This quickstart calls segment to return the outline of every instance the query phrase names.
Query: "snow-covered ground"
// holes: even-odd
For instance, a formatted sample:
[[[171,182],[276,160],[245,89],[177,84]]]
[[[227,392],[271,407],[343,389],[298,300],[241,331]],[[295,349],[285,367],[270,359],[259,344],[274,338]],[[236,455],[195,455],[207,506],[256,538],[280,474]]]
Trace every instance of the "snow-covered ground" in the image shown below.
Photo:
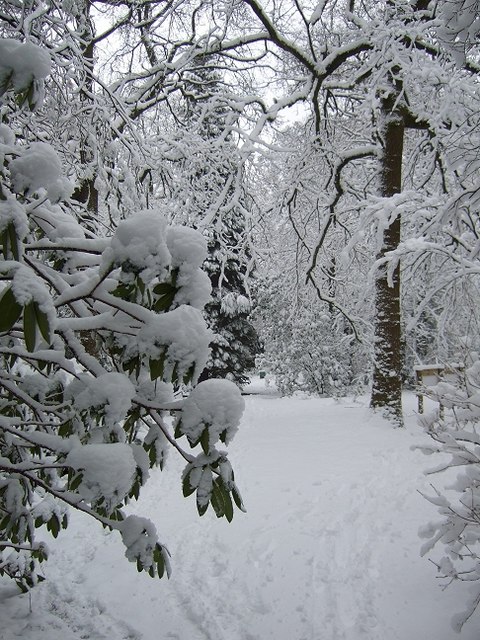
[[[450,626],[450,618],[462,609],[468,587],[459,584],[442,591],[434,565],[419,555],[418,527],[437,517],[436,510],[418,494],[433,481],[422,474],[434,462],[410,447],[427,439],[416,424],[414,396],[406,397],[407,429],[397,431],[369,412],[366,399],[336,401],[331,399],[279,398],[272,395],[247,395],[244,419],[229,454],[249,513],[236,512],[232,524],[219,520],[209,511],[202,519],[197,516],[193,498],[182,499],[180,477],[182,463],[171,456],[167,470],[154,473],[135,511],[153,518],[172,554],[173,570],[171,581],[151,579],[125,560],[121,541],[78,514],[72,516],[70,529],[50,544],[51,558],[45,566],[46,581],[28,595],[12,595],[12,587],[4,582],[0,587],[0,640],[51,640],[341,640],[479,640],[480,615],[468,622],[459,637]]]

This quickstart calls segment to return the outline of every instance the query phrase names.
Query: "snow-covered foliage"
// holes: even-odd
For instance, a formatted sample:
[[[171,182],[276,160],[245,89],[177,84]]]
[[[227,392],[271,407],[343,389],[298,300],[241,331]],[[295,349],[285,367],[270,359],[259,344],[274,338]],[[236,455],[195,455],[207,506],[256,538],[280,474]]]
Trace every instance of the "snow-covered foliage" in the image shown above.
[[[205,306],[206,321],[213,334],[210,357],[201,379],[226,377],[240,384],[247,382],[249,373],[254,367],[259,345],[255,330],[249,317],[252,309],[249,284],[253,277],[254,263],[251,244],[252,218],[256,207],[245,169],[245,157],[240,153],[230,129],[231,123],[236,117],[231,105],[223,105],[221,96],[225,79],[218,69],[218,59],[214,55],[200,58],[186,76],[188,90],[186,103],[178,108],[185,120],[186,127],[180,135],[184,135],[184,144],[190,143],[175,169],[176,181],[170,197],[178,218],[202,230],[207,242],[208,256],[203,265],[211,284],[212,296]]]
[[[58,155],[46,141],[25,145],[15,129],[7,125],[16,101],[25,103],[24,95],[33,96],[36,108],[48,66],[42,48],[0,40],[0,53],[5,121],[1,124],[0,233],[0,575],[8,575],[25,591],[44,578],[37,565],[49,556],[46,543],[37,542],[36,529],[45,525],[54,537],[68,525],[68,506],[84,512],[108,528],[119,532],[126,547],[126,557],[152,576],[170,572],[167,552],[150,520],[124,513],[122,507],[137,496],[148,478],[150,466],[163,465],[168,448],[176,450],[191,466],[198,459],[175,440],[186,434],[191,447],[196,445],[190,435],[200,429],[210,444],[232,440],[244,406],[239,392],[231,382],[212,381],[206,386],[194,386],[208,358],[211,335],[200,312],[210,293],[209,279],[200,269],[206,254],[206,243],[200,232],[169,225],[162,214],[155,210],[134,212],[111,233],[101,234],[84,230],[67,199],[72,190]],[[233,517],[233,509],[218,511],[218,488],[221,484],[221,500],[242,504],[224,451],[215,457],[211,450],[200,468],[214,478],[211,487],[197,485],[191,492],[201,492],[202,514],[211,502],[218,516]],[[178,412],[186,430],[174,434],[167,414]]]
[[[425,495],[428,501],[438,508],[440,518],[421,528],[420,535],[429,540],[422,546],[422,555],[428,554],[438,545],[446,554],[436,563],[440,577],[448,584],[457,581],[464,581],[475,586],[464,612],[456,614],[453,623],[457,632],[480,605],[480,373],[480,359],[473,353],[474,361],[466,370],[450,374],[447,379],[426,390],[426,394],[445,408],[441,411],[437,410],[421,418],[420,422],[436,443],[421,448],[427,454],[442,454],[440,463],[427,473],[447,473],[450,480],[446,491]]]
[[[31,108],[35,108],[41,101],[43,96],[43,80],[49,75],[51,66],[50,57],[47,51],[30,42],[22,42],[12,39],[1,39],[0,44],[0,97],[12,86],[22,102],[27,99]]]
[[[289,395],[299,391],[320,396],[338,396],[361,392],[369,382],[368,352],[364,345],[360,343],[344,318],[336,310],[329,308],[319,309],[317,300],[312,298],[310,290],[291,292],[284,277],[265,279],[257,293],[258,300],[255,318],[264,349],[258,360],[261,367],[275,376],[276,384],[282,394]]]

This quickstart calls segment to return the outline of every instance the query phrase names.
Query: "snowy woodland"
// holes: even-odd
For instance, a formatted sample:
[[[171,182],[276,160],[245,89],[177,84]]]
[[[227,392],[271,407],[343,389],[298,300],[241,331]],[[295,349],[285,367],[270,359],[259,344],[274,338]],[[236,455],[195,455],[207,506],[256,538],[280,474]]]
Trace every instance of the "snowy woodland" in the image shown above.
[[[0,0],[0,640],[102,639],[339,640],[479,639],[480,619],[480,1],[469,0]],[[425,413],[417,411],[415,371],[427,372],[434,364],[440,374],[424,384]]]

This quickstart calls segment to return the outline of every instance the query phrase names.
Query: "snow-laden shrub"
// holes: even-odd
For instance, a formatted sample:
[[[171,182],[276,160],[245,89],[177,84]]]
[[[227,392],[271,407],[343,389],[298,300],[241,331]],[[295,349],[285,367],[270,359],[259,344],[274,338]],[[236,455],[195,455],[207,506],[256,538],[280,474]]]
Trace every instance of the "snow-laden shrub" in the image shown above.
[[[259,291],[256,312],[259,333],[264,349],[258,360],[261,367],[275,375],[276,384],[281,394],[290,395],[298,391],[321,396],[342,396],[352,392],[358,392],[368,380],[368,367],[365,349],[357,340],[350,327],[338,313],[327,308],[319,309],[317,300],[313,301],[307,292],[298,292],[295,300],[289,297],[285,288],[279,280],[272,279]]]
[[[169,573],[169,556],[151,521],[124,513],[123,508],[131,498],[137,498],[154,464],[162,467],[168,450],[175,449],[188,463],[183,482],[184,494],[196,493],[200,515],[212,504],[217,516],[233,517],[231,494],[240,509],[242,505],[225,452],[214,448],[219,439],[227,444],[237,428],[244,405],[238,390],[231,382],[217,381],[195,385],[208,358],[211,335],[200,312],[210,294],[210,281],[200,268],[207,253],[205,238],[194,230],[170,226],[158,211],[139,211],[120,223],[111,237],[85,232],[66,201],[72,187],[62,173],[62,161],[47,142],[22,145],[11,127],[0,123],[0,152],[3,160],[0,179],[0,575],[9,575],[24,591],[43,579],[38,565],[49,555],[46,543],[36,541],[36,528],[46,527],[54,537],[68,525],[68,506],[85,512],[105,527],[119,532],[126,548],[126,557],[152,576]],[[49,58],[36,46],[0,40],[0,94],[5,100],[4,113],[19,106],[38,106]],[[198,455],[185,450],[177,440],[185,436],[190,448],[200,444],[205,452]],[[193,467],[212,482],[195,482]],[[171,411],[179,417],[175,432],[167,417]],[[185,477],[193,478],[186,491]]]
[[[421,550],[422,556],[430,553],[434,547],[443,545],[445,554],[439,561],[435,561],[440,576],[449,584],[456,581],[464,581],[472,585],[471,596],[464,610],[453,618],[452,623],[455,630],[460,631],[464,623],[477,611],[480,604],[480,360],[476,360],[465,372],[460,372],[426,391],[431,398],[443,406],[443,410],[438,410],[421,417],[420,422],[435,442],[430,446],[421,447],[425,454],[442,454],[442,462],[428,472],[448,474],[448,483],[445,491],[440,491],[433,486],[434,493],[424,497],[438,508],[440,518],[422,527],[420,536],[427,539]]]

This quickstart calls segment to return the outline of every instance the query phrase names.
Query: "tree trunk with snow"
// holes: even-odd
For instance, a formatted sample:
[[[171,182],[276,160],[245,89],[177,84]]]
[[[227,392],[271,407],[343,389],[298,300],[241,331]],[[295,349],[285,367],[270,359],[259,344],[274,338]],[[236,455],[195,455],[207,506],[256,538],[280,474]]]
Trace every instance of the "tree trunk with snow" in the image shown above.
[[[401,392],[402,388],[401,376],[403,361],[401,326],[400,281],[400,266],[397,265],[391,277],[388,277],[386,266],[382,266],[375,283],[375,333],[373,382],[371,398],[371,407],[383,410],[386,415],[400,426],[403,425]],[[381,194],[385,199],[401,192],[402,172],[402,161],[405,127],[402,115],[393,108],[394,97],[393,97],[384,101],[382,108],[384,124],[383,133],[383,154],[381,160]],[[401,217],[398,215],[385,230],[383,236],[383,245],[377,257],[380,261],[389,252],[397,248],[401,238]]]
[[[91,16],[91,2],[88,0],[84,5],[83,13],[77,21],[81,39],[80,47],[82,66],[84,73],[83,77],[79,78],[79,95],[85,120],[82,124],[79,153],[82,175],[72,195],[74,199],[85,205],[88,215],[95,217],[98,212],[99,202],[99,194],[95,182],[96,177],[94,144],[92,138],[96,127],[92,124],[93,120],[95,107],[93,98],[94,90],[94,55],[95,51],[94,36],[94,27]]]

